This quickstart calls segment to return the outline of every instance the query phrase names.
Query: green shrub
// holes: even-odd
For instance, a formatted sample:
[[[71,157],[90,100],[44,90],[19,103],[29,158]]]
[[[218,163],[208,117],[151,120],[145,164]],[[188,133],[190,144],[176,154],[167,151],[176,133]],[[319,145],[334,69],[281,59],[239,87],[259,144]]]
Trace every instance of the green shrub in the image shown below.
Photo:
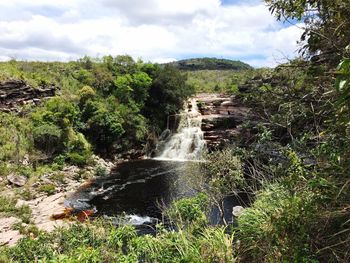
[[[38,126],[33,129],[33,134],[34,144],[36,148],[42,151],[46,154],[50,156],[58,152],[61,152],[63,148],[62,134],[62,130],[55,125],[49,124],[45,124]]]
[[[31,209],[26,205],[21,206],[17,207],[16,206],[17,201],[14,199],[1,196],[0,197],[0,214],[2,213],[9,216],[14,216],[18,217],[25,223],[29,223],[31,215]]]
[[[21,262],[25,263],[36,262],[43,259],[48,260],[54,258],[54,247],[51,242],[50,235],[43,233],[42,232],[35,240],[30,237],[26,237],[21,239],[16,246],[5,251],[9,258],[16,262]]]
[[[57,165],[57,168],[60,170],[62,170],[64,166],[65,162],[67,158],[64,154],[63,154],[56,156],[53,161],[53,164]]]
[[[94,89],[89,86],[84,86],[80,91],[80,105],[85,105],[85,103],[89,100],[91,100],[95,98],[96,97],[96,93]]]
[[[46,193],[48,195],[53,195],[55,193],[56,189],[55,185],[51,184],[43,184],[45,185],[41,185],[39,188],[39,191],[42,192]]]
[[[276,184],[270,186],[259,194],[256,200],[250,208],[245,209],[238,219],[238,237],[244,247],[246,256],[253,260],[258,260],[277,262],[292,260],[292,262],[308,262],[315,256],[311,254],[310,231],[310,227],[315,218],[317,208],[315,204],[314,194],[306,189],[298,193],[294,193],[280,184]]]
[[[23,238],[15,247],[8,248],[0,250],[7,260],[18,262],[131,262],[162,262],[166,263],[181,262],[235,262],[235,257],[232,249],[233,241],[233,236],[225,233],[225,228],[221,227],[198,228],[198,233],[182,228],[176,232],[167,230],[160,226],[157,227],[155,236],[148,235],[138,236],[134,227],[129,225],[117,227],[98,221],[91,223],[76,223],[65,229],[56,229],[52,234],[44,233],[38,233],[38,237],[34,240],[27,237]]]
[[[204,226],[208,221],[206,216],[206,212],[208,207],[209,202],[208,197],[204,194],[201,193],[196,196],[197,197],[180,199],[172,204],[168,212],[168,216],[175,222],[182,226],[185,226],[191,224],[196,224],[200,226]]]
[[[111,148],[112,144],[118,140],[125,131],[122,125],[123,121],[120,117],[118,113],[113,113],[106,110],[101,110],[96,113],[92,118],[90,118],[87,124],[87,130],[86,132],[90,140],[98,150],[106,151]]]
[[[102,166],[97,166],[95,172],[95,176],[100,177],[104,177],[108,176],[108,172],[106,168]]]
[[[34,198],[35,198],[35,194],[29,189],[21,189],[19,192],[20,197],[25,200],[30,200]]]
[[[70,164],[79,166],[81,167],[87,164],[88,162],[87,155],[81,154],[76,152],[72,152],[67,154],[67,159]],[[89,153],[88,155],[90,155]]]

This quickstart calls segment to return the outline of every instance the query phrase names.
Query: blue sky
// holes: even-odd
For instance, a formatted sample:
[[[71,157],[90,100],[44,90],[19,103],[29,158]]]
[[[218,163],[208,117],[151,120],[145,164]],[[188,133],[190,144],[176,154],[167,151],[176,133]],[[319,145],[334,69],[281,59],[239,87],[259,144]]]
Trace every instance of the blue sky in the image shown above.
[[[274,66],[288,58],[296,57],[297,43],[301,33],[299,28],[276,21],[262,1],[256,0],[176,0],[52,0],[0,0],[0,60],[17,59],[50,61],[55,60],[64,61],[76,59],[85,55],[96,56],[126,54],[148,61],[163,62],[185,58],[206,56],[223,58],[240,59],[256,67],[267,66]]]

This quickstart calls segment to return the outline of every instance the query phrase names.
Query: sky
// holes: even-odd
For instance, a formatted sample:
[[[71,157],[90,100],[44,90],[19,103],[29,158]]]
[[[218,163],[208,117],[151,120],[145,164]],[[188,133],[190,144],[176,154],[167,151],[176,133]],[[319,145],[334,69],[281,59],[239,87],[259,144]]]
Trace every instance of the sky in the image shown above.
[[[297,42],[301,34],[300,27],[277,22],[263,2],[258,0],[71,0],[0,0],[0,60],[5,61],[11,59],[23,60],[64,61],[74,60],[85,55],[96,57],[107,55],[122,55],[127,54],[137,59],[159,63],[195,57],[214,57],[241,60],[256,67],[274,66],[296,56],[298,47]]]

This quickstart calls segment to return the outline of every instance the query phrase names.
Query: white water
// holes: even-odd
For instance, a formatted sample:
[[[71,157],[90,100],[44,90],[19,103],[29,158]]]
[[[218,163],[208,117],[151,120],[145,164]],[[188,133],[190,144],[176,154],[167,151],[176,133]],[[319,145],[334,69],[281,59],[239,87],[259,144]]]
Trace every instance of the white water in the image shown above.
[[[118,217],[110,217],[105,215],[104,218],[107,219],[112,219],[112,222],[117,225],[129,225],[140,226],[147,223],[157,223],[159,219],[147,216],[141,216],[134,214],[129,214],[131,215],[126,215]]]
[[[203,133],[201,129],[201,115],[198,110],[197,103],[196,99],[192,99],[190,103],[191,107],[187,107],[184,112],[181,116],[179,128],[177,133],[173,135],[169,141],[165,144],[163,152],[157,157],[154,159],[163,160],[181,161],[192,160],[199,160],[201,156],[202,151],[205,146],[205,141],[203,137]]]

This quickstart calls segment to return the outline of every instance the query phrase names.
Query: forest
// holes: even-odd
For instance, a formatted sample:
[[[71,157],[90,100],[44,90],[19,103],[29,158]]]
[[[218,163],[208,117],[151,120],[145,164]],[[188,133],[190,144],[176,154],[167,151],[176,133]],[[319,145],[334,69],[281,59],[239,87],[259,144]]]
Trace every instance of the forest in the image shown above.
[[[299,57],[276,67],[255,69],[245,64],[230,63],[220,66],[221,60],[210,62],[208,68],[200,58],[180,65],[146,63],[134,60],[128,55],[97,58],[85,57],[75,62],[26,62],[14,60],[0,63],[0,83],[15,79],[23,81],[35,90],[53,86],[56,94],[38,104],[21,105],[14,111],[1,110],[0,119],[0,215],[19,218],[12,228],[23,236],[14,246],[0,245],[0,262],[350,262],[350,68],[350,1],[302,0],[295,1],[265,0],[268,9],[279,21],[302,21],[304,25]],[[251,111],[249,118],[240,125],[240,136],[213,151],[203,152],[204,162],[188,162],[184,177],[197,186],[195,195],[176,200],[161,210],[165,220],[156,224],[153,234],[140,235],[136,227],[129,224],[115,226],[110,220],[89,218],[82,220],[75,214],[69,215],[69,225],[49,232],[39,229],[32,219],[32,211],[28,205],[18,205],[18,199],[31,200],[42,194],[49,196],[58,193],[58,185],[67,180],[64,167],[75,166],[80,170],[73,177],[81,183],[92,178],[107,176],[108,172],[100,163],[100,158],[113,162],[117,158],[134,159],[146,154],[147,149],[154,147],[155,141],[167,127],[167,116],[178,113],[189,98],[203,92],[228,94]],[[210,223],[210,212],[213,206],[221,211],[225,198],[232,196],[237,199],[249,197],[244,208],[235,215],[235,220],[227,222],[223,216],[219,225]],[[8,185],[9,175],[14,175],[26,182],[18,187]],[[43,178],[45,174],[52,174],[48,184]],[[3,103],[4,97],[0,97],[0,108],[9,107]],[[32,186],[39,182],[39,187]]]

